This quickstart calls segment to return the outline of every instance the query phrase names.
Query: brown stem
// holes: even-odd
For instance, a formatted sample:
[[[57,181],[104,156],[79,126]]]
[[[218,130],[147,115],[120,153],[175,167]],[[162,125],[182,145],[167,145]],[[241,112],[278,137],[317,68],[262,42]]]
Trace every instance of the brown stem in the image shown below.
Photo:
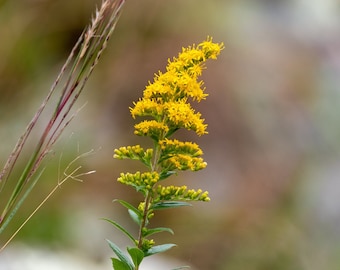
[[[143,232],[142,232],[144,227],[146,227],[146,223],[148,218],[149,207],[152,199],[152,197],[149,192],[146,197],[144,203],[145,201],[145,206],[144,208],[142,222],[141,222],[139,230],[138,243],[137,247],[140,249],[142,248],[143,240]]]

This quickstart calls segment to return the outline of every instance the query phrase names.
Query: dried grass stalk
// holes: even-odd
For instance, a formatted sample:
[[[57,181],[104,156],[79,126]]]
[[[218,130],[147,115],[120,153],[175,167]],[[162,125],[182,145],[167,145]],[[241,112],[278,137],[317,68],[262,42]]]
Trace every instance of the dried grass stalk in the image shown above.
[[[120,16],[125,0],[104,0],[99,9],[97,8],[89,26],[83,31],[56,79],[52,85],[46,97],[28,125],[7,160],[0,174],[0,194],[8,181],[16,181],[15,187],[10,193],[10,197],[0,196],[0,199],[5,206],[0,217],[0,235],[9,223],[27,195],[27,191],[31,191],[41,174],[39,171],[42,162],[51,151],[56,142],[65,129],[77,113],[71,114],[71,110],[77,100],[104,51]],[[19,179],[12,178],[13,172],[17,169],[16,165],[19,157],[24,153],[23,149],[42,114],[47,105],[52,102],[50,97],[54,94],[59,96],[55,107],[54,111],[46,125],[33,151],[23,170]],[[73,178],[68,176],[66,179]]]

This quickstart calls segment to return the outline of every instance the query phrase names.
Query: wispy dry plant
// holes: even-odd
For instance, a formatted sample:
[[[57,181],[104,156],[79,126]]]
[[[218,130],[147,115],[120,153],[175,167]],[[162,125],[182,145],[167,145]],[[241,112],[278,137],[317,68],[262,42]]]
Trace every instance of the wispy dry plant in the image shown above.
[[[3,233],[15,214],[35,185],[41,177],[43,170],[41,165],[43,161],[53,149],[56,142],[65,129],[76,115],[78,111],[72,113],[72,109],[104,51],[121,13],[125,0],[104,0],[101,5],[96,11],[89,26],[83,31],[44,100],[23,133],[6,162],[0,174],[0,205],[4,205],[3,209],[0,216],[0,235]],[[18,165],[18,160],[20,156],[24,155],[24,147],[27,143],[28,139],[32,137],[32,133],[41,117],[43,111],[50,103],[55,109],[37,141],[33,151],[30,150],[30,156],[22,172],[19,172],[19,179],[13,175],[21,169]],[[10,190],[8,198],[2,194],[8,181],[15,181],[13,190]],[[64,180],[71,179],[92,172],[82,173],[78,173],[79,167],[77,170],[66,175]],[[53,104],[52,95],[58,95],[57,104]],[[49,194],[46,199],[50,197],[58,188],[52,190],[52,194]],[[0,252],[7,244],[4,245],[0,243]],[[57,186],[59,186],[66,181],[60,181]]]

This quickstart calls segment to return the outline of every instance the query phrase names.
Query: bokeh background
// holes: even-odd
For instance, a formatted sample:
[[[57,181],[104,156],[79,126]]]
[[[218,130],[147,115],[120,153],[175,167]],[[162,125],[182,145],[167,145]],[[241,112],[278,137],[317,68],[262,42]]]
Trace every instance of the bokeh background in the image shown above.
[[[194,207],[160,213],[153,225],[167,225],[175,230],[175,236],[165,234],[156,239],[160,242],[174,242],[180,246],[167,253],[167,256],[182,260],[199,270],[312,269],[340,269],[340,120],[340,3],[335,0],[312,1],[304,0],[279,1],[271,0],[190,0],[157,1],[145,0],[141,1],[128,1],[110,43],[78,103],[78,107],[88,103],[65,133],[49,163],[40,183],[20,213],[24,217],[57,182],[61,169],[78,154],[95,148],[95,154],[83,160],[81,164],[86,170],[97,170],[96,174],[83,178],[84,182],[68,181],[16,237],[16,242],[24,242],[31,246],[43,246],[57,250],[77,250],[82,255],[95,260],[107,260],[111,253],[105,242],[105,237],[124,245],[125,239],[109,224],[99,219],[105,216],[132,227],[123,208],[111,201],[116,198],[126,198],[136,203],[141,199],[135,192],[117,183],[116,179],[120,172],[136,171],[139,165],[131,161],[117,161],[112,158],[113,149],[122,146],[148,142],[133,135],[133,120],[130,116],[128,107],[141,96],[145,86],[157,70],[164,70],[168,58],[177,55],[182,46],[198,43],[210,35],[217,42],[224,42],[225,48],[217,61],[210,61],[203,77],[209,98],[196,106],[206,119],[209,126],[209,135],[197,138],[192,132],[182,133],[183,138],[198,142],[204,151],[208,167],[197,173],[183,173],[172,180],[176,183],[209,190],[212,201],[208,203],[196,203]],[[23,131],[43,99],[83,28],[87,25],[98,1],[21,0],[22,1],[0,1],[0,160],[3,165],[18,137]]]

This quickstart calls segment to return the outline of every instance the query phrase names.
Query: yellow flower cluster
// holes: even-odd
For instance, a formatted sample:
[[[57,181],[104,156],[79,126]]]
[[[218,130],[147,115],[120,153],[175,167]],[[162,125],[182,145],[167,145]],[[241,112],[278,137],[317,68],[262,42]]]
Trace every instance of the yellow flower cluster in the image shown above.
[[[198,135],[202,135],[207,133],[206,131],[207,125],[203,123],[205,119],[202,119],[200,113],[195,113],[194,109],[192,109],[191,105],[184,100],[173,102],[167,102],[164,106],[167,117],[169,127],[174,130],[181,128],[186,128],[186,129],[195,131]]]
[[[162,133],[166,138],[179,128],[183,128],[194,131],[199,135],[205,135],[207,126],[202,118],[200,113],[196,113],[188,102],[188,97],[198,102],[206,98],[207,94],[204,93],[203,82],[198,80],[198,76],[200,76],[204,67],[205,61],[209,59],[215,59],[223,48],[223,44],[213,43],[211,37],[196,46],[183,48],[181,53],[176,57],[168,61],[165,74],[160,72],[155,75],[154,82],[149,84],[145,89],[143,94],[143,98],[133,104],[135,106],[129,109],[133,118],[137,116],[151,116],[155,120],[146,120],[139,124],[135,125],[135,134],[143,136],[148,136],[157,141]]]
[[[151,138],[157,141],[157,139],[163,137],[165,133],[166,134],[167,134],[169,130],[168,126],[161,122],[157,122],[156,120],[145,120],[135,125],[135,133],[136,135],[152,137]]]
[[[163,168],[168,171],[178,170],[182,170],[182,171],[186,170],[197,171],[203,169],[207,166],[207,164],[202,158],[196,157],[192,157],[188,155],[184,154],[172,154],[172,155],[163,161],[161,163]]]
[[[204,153],[202,151],[196,143],[188,142],[182,142],[178,140],[171,140],[166,138],[166,139],[159,141],[159,144],[162,150],[163,155],[167,155],[169,153],[175,153],[173,152],[180,153],[185,153],[190,155],[194,157],[200,156]]]
[[[182,187],[174,186],[169,186],[165,187],[160,185],[158,185],[157,190],[157,192],[159,196],[157,200],[162,201],[168,201],[179,200],[186,201],[184,200],[191,201],[210,201],[210,199],[207,191],[204,192],[200,189],[196,190],[192,189],[188,190],[186,186],[180,186]]]

